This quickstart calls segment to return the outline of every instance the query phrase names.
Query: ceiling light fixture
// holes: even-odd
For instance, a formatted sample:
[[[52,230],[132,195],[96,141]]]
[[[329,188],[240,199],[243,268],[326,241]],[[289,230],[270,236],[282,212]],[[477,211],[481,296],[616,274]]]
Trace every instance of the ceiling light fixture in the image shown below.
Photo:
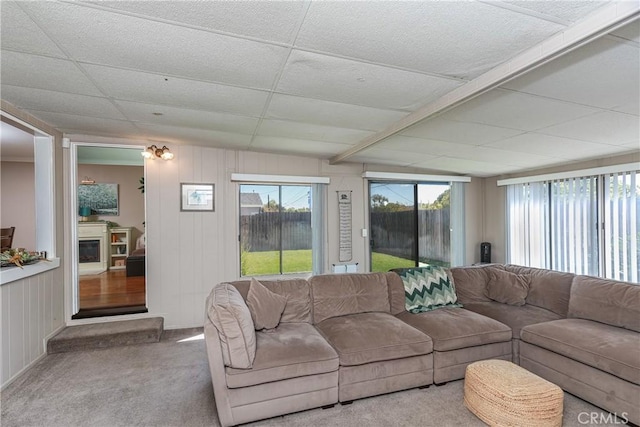
[[[159,148],[155,145],[151,145],[144,150],[141,154],[145,159],[150,159],[155,160],[155,158],[160,158],[164,160],[170,160],[174,158],[174,154],[170,152],[169,148],[165,146]]]

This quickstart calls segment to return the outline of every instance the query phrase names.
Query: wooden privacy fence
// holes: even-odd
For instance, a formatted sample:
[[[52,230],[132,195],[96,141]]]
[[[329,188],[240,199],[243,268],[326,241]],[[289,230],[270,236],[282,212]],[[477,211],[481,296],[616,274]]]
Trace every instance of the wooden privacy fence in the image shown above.
[[[371,237],[374,241],[374,251],[407,259],[416,259],[415,248],[415,214],[413,210],[394,212],[371,212]],[[440,210],[418,210],[418,256],[421,261],[434,260],[445,262],[450,262],[450,211],[448,207]]]
[[[241,216],[241,221],[240,228],[242,243],[245,250],[252,252],[272,251],[280,249],[280,238],[282,238],[282,250],[312,249],[311,212],[266,212],[257,214]],[[282,237],[280,234],[280,227],[282,230]]]

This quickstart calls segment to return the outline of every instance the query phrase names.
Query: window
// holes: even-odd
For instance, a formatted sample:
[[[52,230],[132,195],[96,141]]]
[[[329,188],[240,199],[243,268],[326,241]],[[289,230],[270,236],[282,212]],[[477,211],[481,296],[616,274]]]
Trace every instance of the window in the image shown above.
[[[292,273],[301,273],[320,272],[322,265],[322,230],[321,209],[323,186],[319,184],[299,184],[285,185],[263,184],[240,184],[240,262],[241,276],[274,275]]]
[[[640,219],[637,214],[640,201],[640,189],[637,171],[608,173],[578,177],[562,178],[512,184],[507,186],[507,244],[508,262],[536,267],[547,268],[579,274],[598,275],[609,278],[637,282],[640,271]]]
[[[424,182],[414,183],[387,181],[369,181],[370,205],[370,227],[371,271],[387,271],[394,268],[414,267],[427,264],[444,266],[461,265],[464,254],[464,195],[462,182]]]

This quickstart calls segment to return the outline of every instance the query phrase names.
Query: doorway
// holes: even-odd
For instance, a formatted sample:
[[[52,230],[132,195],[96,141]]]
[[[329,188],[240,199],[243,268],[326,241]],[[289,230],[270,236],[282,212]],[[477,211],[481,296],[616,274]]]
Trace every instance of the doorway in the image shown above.
[[[72,209],[77,215],[74,237],[74,312],[73,319],[140,313],[147,312],[146,301],[146,258],[144,178],[145,174],[144,160],[140,154],[144,147],[81,143],[72,143],[73,170],[72,177]]]
[[[369,185],[370,205],[370,224],[371,272],[384,272],[398,268],[411,268],[428,264],[449,267],[451,263],[451,239],[450,200],[451,184],[447,182],[427,182],[423,183],[403,182],[377,182],[371,181]]]

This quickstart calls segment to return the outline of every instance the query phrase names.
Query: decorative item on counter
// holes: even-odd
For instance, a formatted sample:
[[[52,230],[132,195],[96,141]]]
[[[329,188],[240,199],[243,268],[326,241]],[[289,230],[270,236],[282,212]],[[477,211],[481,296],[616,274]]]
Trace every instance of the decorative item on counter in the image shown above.
[[[37,262],[41,260],[46,260],[46,252],[44,252],[44,257],[42,252],[31,251],[27,251],[22,248],[18,249],[10,249],[0,253],[0,267],[17,266],[21,268],[25,265],[31,264]]]

